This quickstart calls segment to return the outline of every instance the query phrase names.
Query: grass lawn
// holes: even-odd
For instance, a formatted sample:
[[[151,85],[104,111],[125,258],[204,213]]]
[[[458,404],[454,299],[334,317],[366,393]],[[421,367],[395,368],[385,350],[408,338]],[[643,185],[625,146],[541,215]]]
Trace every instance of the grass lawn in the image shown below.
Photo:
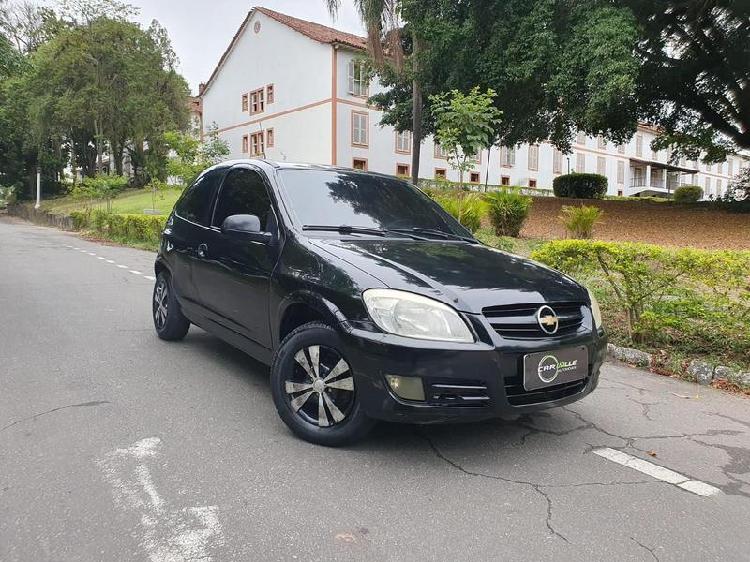
[[[153,206],[163,214],[169,214],[183,190],[179,189],[170,189],[157,193],[152,203],[152,190],[142,189],[127,190],[112,201],[112,212],[122,214],[143,214],[144,209],[149,209]],[[59,214],[66,214],[72,211],[83,209],[88,202],[81,200],[76,200],[68,196],[42,202],[42,209]],[[106,203],[93,203],[93,208],[106,209]]]

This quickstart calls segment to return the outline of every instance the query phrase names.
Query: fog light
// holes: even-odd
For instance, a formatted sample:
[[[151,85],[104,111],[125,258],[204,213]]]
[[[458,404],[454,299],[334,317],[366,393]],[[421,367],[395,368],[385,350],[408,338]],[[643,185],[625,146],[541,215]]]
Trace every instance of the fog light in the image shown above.
[[[422,381],[420,377],[407,377],[392,375],[386,375],[386,379],[392,391],[401,398],[409,400],[424,401],[425,399],[424,391]]]

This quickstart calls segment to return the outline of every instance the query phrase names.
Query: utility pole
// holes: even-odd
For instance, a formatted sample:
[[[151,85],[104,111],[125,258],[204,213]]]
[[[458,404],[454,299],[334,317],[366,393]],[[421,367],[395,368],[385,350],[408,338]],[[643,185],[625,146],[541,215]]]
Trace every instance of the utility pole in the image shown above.
[[[41,167],[37,165],[36,188],[36,200],[35,209],[39,209],[41,202]]]

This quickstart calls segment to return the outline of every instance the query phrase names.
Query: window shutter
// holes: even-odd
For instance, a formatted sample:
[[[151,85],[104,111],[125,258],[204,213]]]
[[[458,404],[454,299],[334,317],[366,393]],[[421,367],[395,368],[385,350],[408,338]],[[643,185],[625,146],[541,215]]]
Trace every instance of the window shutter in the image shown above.
[[[348,90],[350,94],[355,94],[354,87],[355,89],[355,64],[353,60],[349,62],[348,69]]]

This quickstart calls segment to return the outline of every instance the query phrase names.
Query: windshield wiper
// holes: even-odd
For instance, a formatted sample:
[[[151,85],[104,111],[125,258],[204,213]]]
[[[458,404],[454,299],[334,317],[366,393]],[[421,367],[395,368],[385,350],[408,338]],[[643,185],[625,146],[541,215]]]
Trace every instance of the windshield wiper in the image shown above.
[[[430,228],[424,228],[414,227],[416,228],[402,229],[398,228],[389,230],[397,232],[410,233],[438,236],[444,239],[462,240],[471,243],[476,243],[477,241],[473,238],[459,235],[452,233]]]
[[[398,234],[402,236],[406,236],[412,239],[425,241],[430,239],[418,235],[409,229],[382,229],[367,227],[344,225],[335,226],[329,225],[303,225],[303,230],[315,230],[333,232],[338,232],[344,234],[366,234],[378,236],[386,236],[391,233]]]

